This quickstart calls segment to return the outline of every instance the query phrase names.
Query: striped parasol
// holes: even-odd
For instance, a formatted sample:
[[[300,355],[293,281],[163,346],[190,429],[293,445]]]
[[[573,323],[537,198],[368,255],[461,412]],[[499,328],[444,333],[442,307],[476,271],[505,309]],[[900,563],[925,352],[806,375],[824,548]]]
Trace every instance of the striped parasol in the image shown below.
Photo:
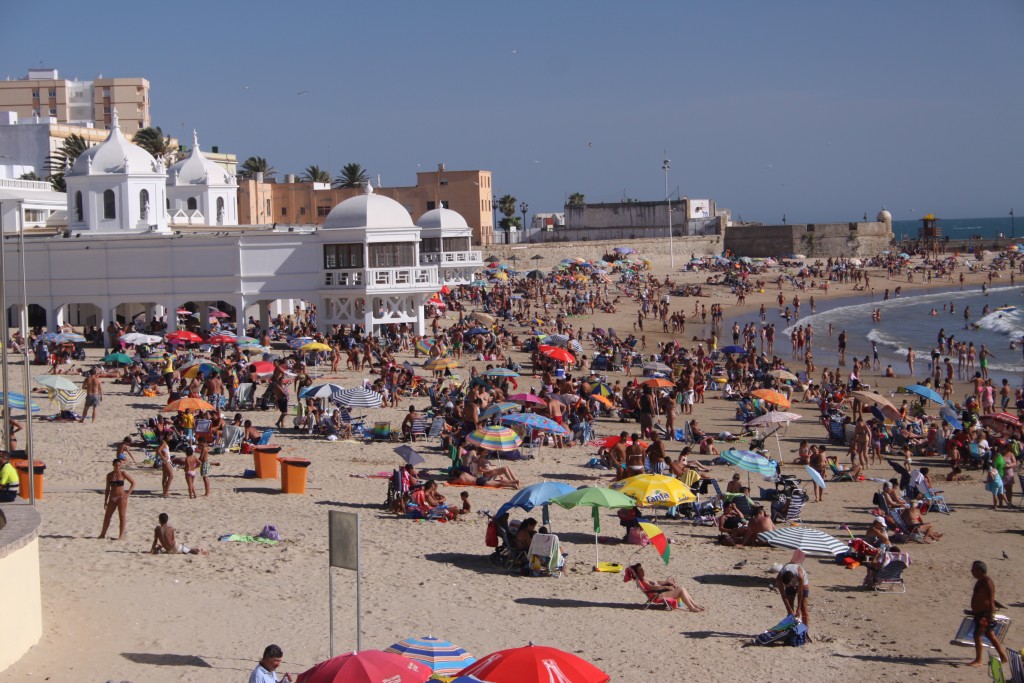
[[[438,342],[438,340],[434,338],[421,338],[416,341],[416,348],[422,353],[429,355],[431,350]]]
[[[504,424],[522,424],[534,430],[549,432],[558,435],[564,436],[569,434],[569,430],[550,418],[533,413],[519,413],[504,416],[499,420]]]
[[[791,526],[757,534],[760,540],[773,546],[800,550],[808,555],[835,556],[848,551],[847,545],[834,537],[817,529],[801,526]]]
[[[420,638],[407,638],[386,648],[385,652],[394,653],[414,660],[431,668],[435,676],[452,676],[456,674],[462,669],[476,662],[476,659],[463,649],[447,641],[437,639],[431,636]]]
[[[541,405],[546,405],[547,402],[543,399],[531,393],[517,393],[519,394],[514,394],[507,397],[509,401],[526,404],[527,403],[531,403]]]
[[[547,343],[553,346],[563,347],[567,346],[570,339],[569,335],[559,334],[553,334],[548,337]]]
[[[59,375],[42,375],[35,377],[35,381],[41,385],[53,389],[58,389],[73,390],[79,387],[67,377]]]
[[[374,391],[360,387],[340,391],[331,398],[332,402],[349,407],[374,408],[379,407],[383,402],[383,396]]]
[[[495,415],[513,412],[518,410],[522,407],[517,403],[505,401],[507,402],[499,402],[491,405],[479,413],[481,418],[488,418]]]
[[[520,377],[519,373],[513,371],[509,369],[499,367],[497,368],[493,368],[484,372],[484,376],[493,377]]]
[[[466,442],[485,450],[504,452],[509,452],[517,450],[523,441],[510,427],[500,426],[489,426],[474,431],[466,437]]]
[[[424,363],[423,368],[427,370],[436,371],[442,371],[457,368],[458,364],[455,360],[448,358],[435,358]]]
[[[80,388],[68,389],[58,389],[48,388],[47,392],[51,401],[57,403],[62,410],[66,410],[73,407],[86,396],[86,392]]]
[[[568,343],[568,349],[572,352],[578,355],[583,353],[583,346],[578,340],[574,339],[570,339]]]
[[[345,390],[342,386],[331,383],[324,383],[326,384],[313,385],[306,388],[299,392],[299,399],[314,398],[332,398],[341,394]]]
[[[26,404],[25,395],[17,392],[0,392],[0,405],[7,405],[16,410],[25,410]],[[31,412],[39,412],[40,410],[39,406],[34,402],[31,402]]]
[[[721,454],[721,458],[725,460],[730,464],[734,465],[748,472],[760,474],[764,476],[771,476],[776,474],[776,467],[773,462],[757,453],[750,451],[733,449],[729,449]]]
[[[931,401],[940,405],[946,405],[940,394],[928,387],[920,385],[910,385],[905,387],[904,387],[906,391]]]

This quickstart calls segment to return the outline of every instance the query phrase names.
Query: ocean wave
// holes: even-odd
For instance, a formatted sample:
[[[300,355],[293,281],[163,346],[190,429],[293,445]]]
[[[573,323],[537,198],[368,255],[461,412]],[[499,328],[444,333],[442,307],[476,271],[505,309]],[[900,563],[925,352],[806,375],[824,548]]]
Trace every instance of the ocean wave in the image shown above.
[[[984,316],[977,321],[977,326],[983,329],[1003,334],[1013,339],[1017,339],[1024,335],[1024,313],[1020,310],[994,311]]]
[[[894,350],[901,354],[906,354],[909,348],[901,341],[885,333],[880,331],[876,328],[872,328],[865,337],[870,341],[874,342],[878,345],[890,349]]]

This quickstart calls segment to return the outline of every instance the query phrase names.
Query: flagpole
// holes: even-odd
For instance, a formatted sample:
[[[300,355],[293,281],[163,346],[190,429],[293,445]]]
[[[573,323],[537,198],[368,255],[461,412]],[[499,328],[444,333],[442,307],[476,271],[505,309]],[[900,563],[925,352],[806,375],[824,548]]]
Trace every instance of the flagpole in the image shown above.
[[[356,513],[356,600],[357,652],[362,652],[361,641],[362,632],[361,619],[361,576],[360,527],[360,516]]]
[[[28,320],[28,306],[26,264],[24,234],[24,225],[23,204],[19,202],[17,218],[19,223],[19,248],[21,259],[20,269],[21,273],[22,305],[23,309],[19,318],[23,347],[25,409],[26,421],[26,443],[25,448],[28,461],[29,491],[30,504],[35,506],[35,494],[32,414],[31,407],[31,378]]]

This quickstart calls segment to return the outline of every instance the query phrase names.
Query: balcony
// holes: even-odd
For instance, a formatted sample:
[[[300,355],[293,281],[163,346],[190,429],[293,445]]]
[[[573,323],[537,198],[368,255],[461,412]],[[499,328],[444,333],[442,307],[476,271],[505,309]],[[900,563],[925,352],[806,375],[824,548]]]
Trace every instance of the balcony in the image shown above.
[[[368,291],[395,288],[435,288],[440,286],[437,268],[431,267],[397,267],[395,268],[349,269],[328,270],[324,274],[324,287],[331,289],[364,289]]]
[[[420,260],[421,264],[453,265],[482,265],[482,251],[459,251],[461,252],[427,253],[420,253]]]

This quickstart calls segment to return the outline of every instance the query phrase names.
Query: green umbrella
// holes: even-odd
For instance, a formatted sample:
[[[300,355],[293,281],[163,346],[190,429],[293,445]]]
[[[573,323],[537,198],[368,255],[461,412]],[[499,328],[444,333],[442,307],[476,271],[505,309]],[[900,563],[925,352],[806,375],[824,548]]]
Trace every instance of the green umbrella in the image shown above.
[[[636,502],[633,498],[612,489],[593,487],[587,487],[559,497],[551,499],[550,503],[556,504],[566,509],[570,509],[580,506],[588,506],[592,508],[592,515],[594,523],[596,563],[599,562],[599,554],[598,535],[601,529],[599,508],[610,508],[614,509],[631,508],[636,507]]]
[[[111,363],[129,365],[133,364],[135,362],[130,357],[122,353],[112,353],[100,359],[105,363]]]

